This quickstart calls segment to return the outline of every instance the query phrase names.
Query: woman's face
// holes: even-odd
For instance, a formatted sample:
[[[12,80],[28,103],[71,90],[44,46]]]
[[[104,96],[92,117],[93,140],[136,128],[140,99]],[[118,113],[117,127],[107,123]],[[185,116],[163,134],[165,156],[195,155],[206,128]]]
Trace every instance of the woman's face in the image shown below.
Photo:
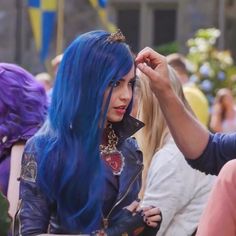
[[[120,80],[115,83],[113,89],[107,113],[107,117],[106,121],[114,122],[118,122],[122,120],[123,118],[127,108],[132,98],[132,88],[133,84],[135,81],[135,74],[134,65],[133,65],[130,71]],[[111,88],[109,86],[106,90],[104,95],[103,104],[105,104]]]

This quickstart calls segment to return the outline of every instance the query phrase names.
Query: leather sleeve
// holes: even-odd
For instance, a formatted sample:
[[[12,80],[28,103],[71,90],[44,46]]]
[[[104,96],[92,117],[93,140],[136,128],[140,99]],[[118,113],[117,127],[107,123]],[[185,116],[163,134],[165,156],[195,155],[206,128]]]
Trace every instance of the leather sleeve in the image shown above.
[[[20,182],[20,198],[18,210],[15,217],[14,228],[14,235],[19,236],[23,235],[26,236],[37,235],[43,233],[47,233],[50,217],[50,209],[49,202],[46,198],[40,191],[37,185],[36,178],[37,180],[37,164],[36,159],[34,153],[25,151],[23,155],[22,162]]]
[[[119,236],[123,235],[132,236],[156,236],[157,233],[160,227],[161,222],[159,223],[157,227],[154,228],[150,227],[144,223],[143,218],[141,212],[138,212],[134,215],[129,211],[127,209],[123,209],[119,219],[114,226],[112,226],[104,230],[106,236]]]
[[[145,222],[144,224],[143,218],[140,213],[138,213],[134,215],[132,215],[132,213],[126,209],[123,209],[119,219],[114,226],[110,227],[105,230],[105,232],[107,235],[108,236],[118,236],[123,235],[132,236],[136,236],[140,235],[143,231],[145,227]]]

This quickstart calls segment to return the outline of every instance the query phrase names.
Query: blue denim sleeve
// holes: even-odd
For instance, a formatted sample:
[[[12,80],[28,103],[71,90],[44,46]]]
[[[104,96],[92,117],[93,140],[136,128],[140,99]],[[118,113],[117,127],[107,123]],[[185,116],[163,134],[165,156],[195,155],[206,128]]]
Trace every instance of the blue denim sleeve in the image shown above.
[[[192,167],[208,174],[218,175],[219,172],[224,164],[230,160],[235,159],[236,157],[236,133],[228,134],[217,133],[215,134],[210,134],[209,140],[207,145],[204,151],[200,157],[198,159],[194,160],[187,160],[187,161]]]

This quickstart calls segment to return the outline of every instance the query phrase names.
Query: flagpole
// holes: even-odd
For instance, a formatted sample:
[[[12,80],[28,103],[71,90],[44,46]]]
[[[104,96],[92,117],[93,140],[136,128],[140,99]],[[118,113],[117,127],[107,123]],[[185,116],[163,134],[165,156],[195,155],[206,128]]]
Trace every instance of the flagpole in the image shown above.
[[[22,62],[22,1],[20,0],[16,0],[16,22],[15,39],[16,37],[15,46],[15,62],[20,65]]]
[[[62,54],[63,50],[63,46],[64,30],[64,0],[58,0],[57,22],[57,38],[56,51],[56,55]]]

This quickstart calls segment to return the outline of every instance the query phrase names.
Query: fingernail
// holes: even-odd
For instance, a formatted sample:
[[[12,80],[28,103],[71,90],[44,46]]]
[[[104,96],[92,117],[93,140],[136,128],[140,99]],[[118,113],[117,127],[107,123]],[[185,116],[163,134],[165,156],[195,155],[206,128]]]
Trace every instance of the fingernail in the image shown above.
[[[140,63],[137,65],[139,69],[143,69],[144,67],[145,66],[141,63]]]
[[[140,209],[136,211],[137,213],[141,214],[142,217],[143,210],[141,209]]]

